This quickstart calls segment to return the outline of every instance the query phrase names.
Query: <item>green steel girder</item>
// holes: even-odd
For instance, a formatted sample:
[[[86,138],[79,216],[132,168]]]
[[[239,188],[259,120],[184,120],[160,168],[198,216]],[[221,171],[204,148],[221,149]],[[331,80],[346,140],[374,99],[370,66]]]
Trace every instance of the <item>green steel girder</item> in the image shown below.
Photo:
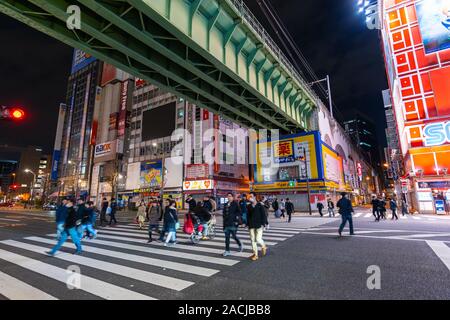
[[[26,1],[0,0],[0,11],[13,17],[72,46],[79,48],[130,73],[145,79],[211,111],[219,114],[246,127],[257,128],[278,128],[285,132],[297,131],[305,123],[301,118],[305,112],[296,112],[295,103],[306,100],[313,109],[311,99],[295,83],[287,89],[285,84],[278,90],[280,106],[275,105],[268,91],[268,81],[272,86],[272,97],[275,92],[274,88],[280,80],[289,78],[275,58],[268,54],[265,45],[259,44],[251,30],[243,26],[242,17],[236,14],[226,28],[223,20],[231,14],[228,0],[165,0],[123,1],[101,0],[80,0],[82,17],[82,28],[73,32],[64,27],[68,16],[65,10],[71,2],[62,0],[34,0]],[[208,44],[213,33],[222,32],[223,62],[191,39],[193,29],[198,30],[198,19],[200,15],[208,18]],[[235,73],[239,72],[238,59],[243,54],[247,59],[247,69],[251,65],[257,75],[262,74],[262,84],[258,80],[255,86],[250,86],[250,72],[246,71],[247,81]],[[188,28],[185,35],[173,24],[179,17],[177,11],[186,3],[190,4],[188,16]],[[226,50],[234,46],[236,58],[235,72],[227,65]],[[210,6],[213,2],[217,4],[215,14],[205,15],[205,6]],[[46,15],[47,21],[37,18]],[[151,5],[160,6],[158,11]],[[244,30],[244,37],[238,39]],[[250,53],[247,48],[255,48]]]
[[[76,35],[52,17],[43,19],[42,18],[44,12],[39,11],[38,7],[32,5],[30,1],[24,1],[18,4],[16,0],[12,7],[10,1],[0,0],[0,10],[40,31],[45,33],[69,45],[78,47],[83,50],[109,63],[115,63],[121,69],[127,72],[134,72],[138,76],[166,90],[178,85],[175,81],[161,75],[160,72],[150,69],[136,61],[122,55],[121,58],[118,53],[111,54],[110,49],[102,50],[92,48],[94,47],[103,47],[96,45],[87,45],[79,41],[81,35]],[[179,89],[181,97],[191,101],[196,104],[213,112],[219,112],[225,118],[251,128],[261,128],[248,120],[248,115],[242,113],[238,115],[233,111],[228,111],[229,107],[224,107],[214,103],[204,98],[199,94],[194,92],[190,89],[184,87]],[[209,104],[204,104],[206,100]]]

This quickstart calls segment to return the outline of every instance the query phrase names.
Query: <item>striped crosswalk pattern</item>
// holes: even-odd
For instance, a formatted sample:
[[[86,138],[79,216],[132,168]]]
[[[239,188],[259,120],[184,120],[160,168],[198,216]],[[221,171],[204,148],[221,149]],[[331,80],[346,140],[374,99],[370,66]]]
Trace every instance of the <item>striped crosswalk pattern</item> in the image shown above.
[[[143,300],[166,299],[176,297],[176,293],[186,289],[203,279],[213,276],[232,267],[249,258],[252,254],[250,237],[247,230],[239,228],[238,235],[244,246],[243,252],[238,252],[236,243],[231,239],[231,256],[223,257],[224,237],[221,226],[217,225],[217,236],[212,240],[201,241],[197,246],[190,243],[189,235],[183,234],[180,229],[177,233],[177,244],[172,247],[164,247],[162,243],[155,241],[148,243],[148,230],[140,230],[133,224],[111,227],[99,228],[97,239],[83,241],[83,255],[74,255],[74,245],[69,241],[64,244],[61,250],[53,257],[49,257],[47,253],[55,243],[55,234],[46,234],[39,236],[29,236],[22,239],[6,240],[0,241],[0,262],[13,266],[0,271],[0,297],[16,300],[22,299],[37,300],[74,299],[78,296],[94,299],[108,299]],[[285,241],[305,230],[304,228],[276,226],[264,232],[264,239],[270,250],[280,242]],[[70,277],[74,275],[69,269],[74,266],[80,267],[79,289],[69,288]]]

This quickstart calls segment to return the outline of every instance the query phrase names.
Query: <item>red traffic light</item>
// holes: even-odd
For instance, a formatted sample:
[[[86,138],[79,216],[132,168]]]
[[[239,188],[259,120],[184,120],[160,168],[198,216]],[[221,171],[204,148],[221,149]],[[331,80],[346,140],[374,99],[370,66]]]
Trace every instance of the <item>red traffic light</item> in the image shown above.
[[[19,186],[16,184],[14,184],[10,186],[10,188],[16,190]]]
[[[10,112],[11,117],[16,120],[20,120],[24,118],[25,114],[25,112],[21,109],[17,108],[13,108]]]
[[[9,107],[1,106],[0,109],[0,119],[9,120],[17,120],[15,121],[23,120],[25,116],[25,111],[24,113],[23,109],[16,107]]]

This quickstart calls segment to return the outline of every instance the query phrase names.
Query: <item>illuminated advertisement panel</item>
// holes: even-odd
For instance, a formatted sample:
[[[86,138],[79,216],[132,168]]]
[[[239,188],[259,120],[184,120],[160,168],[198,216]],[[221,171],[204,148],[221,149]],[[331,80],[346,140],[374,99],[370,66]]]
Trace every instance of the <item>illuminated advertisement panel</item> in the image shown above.
[[[149,162],[141,162],[140,185],[141,188],[150,188],[161,187],[162,177],[162,161],[153,161]]]
[[[320,179],[319,172],[317,150],[316,136],[318,133],[303,135],[294,135],[282,137],[277,141],[263,141],[256,144],[256,183],[267,183],[277,181],[285,181],[301,179],[305,181],[306,177],[305,163],[303,160],[304,150],[306,154],[308,176],[312,179]]]
[[[341,157],[333,150],[324,144],[322,146],[323,165],[324,169],[324,175],[325,179],[329,180],[334,182],[343,188],[345,185],[344,178],[343,165],[343,161]]]
[[[423,0],[416,3],[416,9],[421,33],[426,52],[427,54],[442,50],[449,49],[450,47],[450,0]]]

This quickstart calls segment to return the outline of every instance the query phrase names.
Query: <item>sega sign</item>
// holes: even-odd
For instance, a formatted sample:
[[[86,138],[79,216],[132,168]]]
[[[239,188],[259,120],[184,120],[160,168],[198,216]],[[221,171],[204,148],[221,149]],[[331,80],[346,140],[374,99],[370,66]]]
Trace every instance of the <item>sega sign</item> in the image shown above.
[[[110,142],[106,142],[108,143],[104,143],[97,145],[96,144],[95,151],[95,157],[97,157],[110,153],[112,150],[112,143]]]
[[[426,146],[435,146],[442,145],[446,143],[450,142],[450,121],[444,122],[428,124],[423,128],[424,144]]]

